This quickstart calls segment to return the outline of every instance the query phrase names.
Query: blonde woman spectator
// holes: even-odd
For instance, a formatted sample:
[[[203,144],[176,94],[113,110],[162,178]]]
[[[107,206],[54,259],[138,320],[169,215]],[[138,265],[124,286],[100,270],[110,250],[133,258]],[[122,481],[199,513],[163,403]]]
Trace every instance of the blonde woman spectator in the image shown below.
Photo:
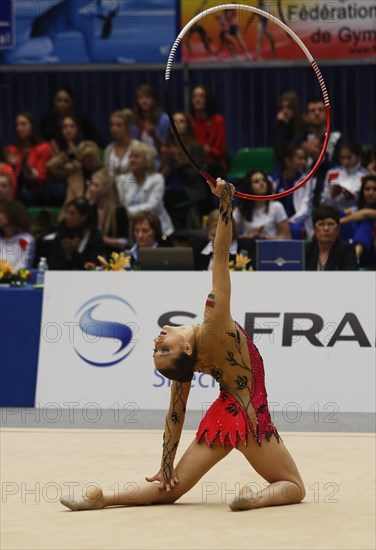
[[[2,173],[0,169],[0,200],[8,200],[13,198],[13,191],[11,179],[9,175],[5,173]]]
[[[163,235],[170,236],[174,231],[174,227],[165,207],[163,200],[165,189],[165,181],[162,175],[156,171],[156,149],[143,143],[131,144],[129,163],[130,173],[120,176],[117,182],[120,199],[131,215],[133,215],[141,211],[155,211],[160,219]]]
[[[88,196],[93,213],[93,217],[98,229],[100,229],[103,237],[103,241],[109,253],[114,250],[124,250],[128,241],[129,225],[128,215],[126,210],[120,201],[114,176],[110,175],[106,168],[102,168],[92,174],[88,192]]]
[[[131,127],[133,120],[133,112],[129,109],[121,109],[113,112],[110,118],[110,130],[113,141],[106,147],[104,157],[104,164],[110,174],[117,176],[127,173],[129,170],[129,163],[130,145],[137,141],[131,135]]]
[[[64,166],[67,176],[67,186],[64,204],[60,214],[60,220],[63,215],[66,204],[77,198],[83,197],[86,195],[92,173],[96,171],[101,167],[100,156],[100,151],[96,143],[91,141],[81,141],[76,149],[76,154],[77,160],[73,162],[69,162]]]

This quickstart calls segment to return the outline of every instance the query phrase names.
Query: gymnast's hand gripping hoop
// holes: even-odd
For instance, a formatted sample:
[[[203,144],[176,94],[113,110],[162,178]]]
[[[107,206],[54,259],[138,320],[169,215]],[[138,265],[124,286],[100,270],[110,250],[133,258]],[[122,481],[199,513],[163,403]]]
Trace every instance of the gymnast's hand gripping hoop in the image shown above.
[[[317,77],[322,93],[326,111],[326,131],[322,149],[318,158],[308,175],[303,178],[299,183],[292,188],[276,194],[266,195],[255,195],[247,194],[235,191],[234,196],[250,200],[269,200],[282,198],[291,194],[304,185],[315,173],[320,165],[326,150],[330,134],[330,106],[329,99],[325,83],[316,62],[305,45],[297,35],[284,23],[272,15],[256,7],[240,4],[225,4],[207,9],[194,17],[186,24],[177,37],[171,49],[166,66],[165,75],[165,87],[167,102],[167,110],[172,130],[177,141],[188,159],[201,176],[215,185],[215,179],[202,168],[197,163],[186,148],[179,134],[174,121],[170,106],[169,93],[169,84],[173,60],[177,49],[188,30],[198,21],[210,14],[227,9],[245,10],[255,13],[261,17],[265,17],[278,25],[297,43],[308,59]]]

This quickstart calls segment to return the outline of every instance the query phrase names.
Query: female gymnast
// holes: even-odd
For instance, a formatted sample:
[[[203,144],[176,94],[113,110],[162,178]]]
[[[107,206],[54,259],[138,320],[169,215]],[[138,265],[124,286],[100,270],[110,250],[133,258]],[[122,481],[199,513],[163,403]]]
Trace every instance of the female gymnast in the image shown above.
[[[251,490],[250,485],[245,485],[230,506],[233,511],[297,503],[305,497],[304,483],[292,458],[271,421],[264,382],[264,371],[262,359],[242,327],[233,320],[230,311],[230,299],[231,285],[228,265],[229,249],[232,238],[232,202],[234,186],[218,178],[215,186],[209,182],[212,193],[220,198],[220,216],[214,244],[214,258],[212,276],[212,289],[207,298],[203,324],[176,327],[164,326],[155,341],[154,362],[158,371],[172,380],[170,404],[166,419],[161,466],[157,474],[151,477],[130,496],[128,491],[106,497],[101,490],[92,487],[79,502],[66,497],[60,501],[73,511],[95,509],[116,505],[172,504],[192,488],[212,467],[236,448],[243,454],[254,469],[268,482],[268,486],[257,492]],[[208,373],[220,383],[220,394],[201,421],[196,437],[185,452],[175,469],[174,462],[182,430],[193,371]]]

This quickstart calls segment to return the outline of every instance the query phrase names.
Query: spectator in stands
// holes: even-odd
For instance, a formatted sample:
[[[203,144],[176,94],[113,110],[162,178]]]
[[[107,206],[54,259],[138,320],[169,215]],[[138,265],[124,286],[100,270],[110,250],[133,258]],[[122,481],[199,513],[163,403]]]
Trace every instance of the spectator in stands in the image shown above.
[[[106,168],[102,168],[92,174],[88,192],[88,197],[91,204],[94,218],[97,227],[101,231],[106,249],[107,255],[114,251],[123,251],[128,243],[129,221],[126,209],[120,202],[115,177],[109,174]]]
[[[355,244],[356,251],[360,267],[376,267],[376,175],[365,175],[362,180],[362,185],[359,196],[357,209],[346,209],[344,213],[346,215],[340,219],[341,227],[341,234],[344,239]]]
[[[212,270],[214,248],[213,246],[220,215],[219,209],[214,209],[209,215],[206,222],[206,226],[207,236],[197,238],[192,242],[192,246],[194,258],[195,270]],[[242,254],[250,259],[250,263],[246,268],[255,267],[255,241],[252,239],[245,239],[247,238],[238,239],[238,230],[236,222],[233,219],[233,229],[232,233],[233,239],[230,246],[229,262],[236,260],[236,254],[242,253]]]
[[[16,174],[17,180],[17,198],[27,206],[43,204],[45,201],[46,164],[52,155],[52,149],[50,144],[41,140],[35,118],[31,113],[21,112],[16,116],[16,131],[13,143],[6,148],[6,152],[8,161],[12,166]]]
[[[22,203],[12,200],[4,200],[0,202],[0,259],[1,259],[13,265],[15,271],[25,268],[29,268],[32,266],[35,252],[35,239],[29,232],[30,222],[26,208]]]
[[[132,232],[134,244],[133,245],[128,252],[131,257],[131,266],[137,266],[139,261],[139,247],[151,247],[155,248],[157,247],[169,245],[169,240],[163,237],[161,225],[158,215],[153,211],[140,211],[132,218]]]
[[[241,238],[268,239],[291,239],[291,234],[287,215],[283,206],[280,202],[272,200],[265,201],[261,200],[254,201],[248,200],[241,200],[234,210],[233,216],[238,225]],[[241,190],[244,193],[258,195],[268,195],[273,194],[273,184],[264,172],[258,171],[252,171],[247,174],[242,183]]]
[[[54,238],[50,240],[47,261],[50,269],[57,270],[82,270],[87,262],[98,263],[97,256],[104,254],[104,245],[101,233],[96,227],[92,213],[92,209],[86,198],[78,198],[66,203],[64,211],[64,217],[58,228]]]
[[[279,200],[283,205],[287,214],[291,233],[293,239],[303,239],[312,237],[313,232],[311,215],[312,211],[313,185],[310,179],[306,184],[293,193]],[[285,152],[283,156],[281,169],[273,174],[272,179],[275,186],[275,192],[279,193],[290,189],[299,183],[305,175],[306,171],[306,156],[303,148],[295,147],[290,145],[285,148]]]
[[[65,201],[61,214],[63,215],[65,205],[69,202],[76,198],[84,197],[87,193],[88,188],[90,184],[92,174],[101,167],[100,155],[100,151],[96,143],[91,141],[81,141],[76,149],[76,154],[77,160],[68,165],[69,173],[67,176],[67,187]]]
[[[362,166],[364,166],[370,174],[376,176],[376,149],[375,147],[371,149],[364,149],[363,147],[362,156]]]
[[[68,115],[73,116],[78,120],[82,133],[82,139],[94,141],[101,147],[102,140],[94,126],[90,120],[86,115],[77,112],[74,105],[74,95],[72,90],[67,87],[60,87],[55,93],[52,107],[43,117],[40,124],[41,132],[44,138],[49,141],[58,139],[62,124],[63,118]]]
[[[9,175],[10,174],[2,173],[0,170],[0,200],[9,200],[13,198],[13,189],[11,179]]]
[[[199,85],[194,88],[191,93],[190,110],[190,118],[194,132],[195,140],[203,146],[205,167],[208,171],[216,176],[220,174],[224,174],[228,169],[228,165],[226,157],[226,131],[224,118],[218,112],[213,95],[207,87]]]
[[[207,196],[207,185],[192,165],[180,147],[171,128],[170,128],[164,145],[162,147],[162,163],[161,172],[165,179],[166,184],[165,201],[166,207],[173,220],[174,225],[176,229],[192,229],[201,227],[199,214],[204,212],[203,204]],[[189,153],[198,165],[202,165],[203,149],[195,140],[191,124],[187,115],[182,112],[175,112],[173,117],[178,133]],[[186,208],[179,208],[179,204],[186,204]]]
[[[120,199],[127,209],[128,213],[132,216],[141,211],[150,210],[156,211],[161,223],[163,234],[170,237],[175,230],[170,217],[166,210],[163,200],[165,189],[165,182],[163,176],[156,171],[156,152],[155,148],[143,143],[136,143],[131,145],[129,162],[130,172],[127,174],[119,176],[117,182]]]
[[[138,86],[135,93],[134,104],[135,122],[132,126],[132,136],[142,142],[155,148],[158,153],[156,160],[158,169],[160,165],[160,151],[166,137],[169,126],[169,120],[168,116],[163,110],[159,96],[155,88],[147,84]]]
[[[340,237],[340,215],[337,207],[321,205],[313,214],[314,237],[312,241],[306,244],[305,255],[305,269],[308,271],[337,271],[358,270],[358,265],[356,256],[355,245],[344,242]]]
[[[292,144],[303,148],[307,156],[307,171],[311,169],[317,160],[320,154],[324,140],[326,131],[326,112],[324,100],[320,98],[308,101],[305,118],[306,118],[306,126],[304,130],[293,139]],[[342,139],[342,135],[340,131],[331,129],[328,144],[324,158],[315,174],[313,181],[314,191],[314,197],[313,202],[316,207],[320,204],[325,177],[327,171],[339,162],[339,149]]]
[[[73,174],[75,170],[79,170],[81,166],[77,156],[77,148],[82,139],[82,135],[78,119],[73,115],[67,115],[62,118],[61,126],[57,140],[52,140],[53,155],[46,165],[48,178],[47,187],[48,185],[49,203],[50,206],[61,206],[65,200],[67,187],[67,180]]]
[[[351,142],[343,142],[340,147],[339,152],[339,158],[340,162],[339,166],[329,170],[326,175],[323,193],[321,199],[322,204],[331,205],[335,206],[340,209],[344,209],[356,206],[363,176],[367,175],[367,170],[361,166],[360,160],[361,154],[361,147],[357,143]]]
[[[321,151],[323,142],[325,137],[326,127],[326,110],[324,102],[322,98],[311,100],[307,103],[306,117],[306,127],[294,140],[294,145],[300,145],[304,150],[308,159],[308,166],[311,167],[318,157]],[[337,162],[339,158],[339,152],[338,148],[341,142],[341,132],[332,130],[330,136],[326,152],[326,156],[329,161]]]
[[[274,148],[275,156],[279,164],[282,165],[284,156],[287,146],[289,146],[294,138],[303,131],[304,121],[301,110],[300,98],[296,92],[291,90],[285,92],[280,96],[274,131]]]
[[[110,119],[110,130],[113,141],[106,147],[104,157],[104,164],[110,174],[116,177],[122,174],[129,172],[129,163],[130,145],[136,141],[131,135],[131,127],[133,119],[133,112],[129,109],[123,109],[112,112]]]
[[[10,188],[7,194],[10,198],[14,199],[16,195],[17,189],[17,181],[16,176],[14,170],[12,166],[8,161],[7,155],[0,136],[0,175],[3,175],[9,177],[10,183]],[[5,182],[4,178],[2,181]]]

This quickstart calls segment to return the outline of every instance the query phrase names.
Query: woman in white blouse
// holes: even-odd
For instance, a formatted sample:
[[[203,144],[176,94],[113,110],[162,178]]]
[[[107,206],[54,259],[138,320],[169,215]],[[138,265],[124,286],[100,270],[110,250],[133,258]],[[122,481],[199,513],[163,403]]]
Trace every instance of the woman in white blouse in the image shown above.
[[[129,165],[130,145],[139,141],[133,138],[130,133],[133,120],[133,112],[129,109],[122,109],[112,113],[110,119],[110,129],[111,135],[114,141],[106,147],[104,155],[104,163],[109,174],[116,177],[122,174],[129,172]]]
[[[130,151],[129,164],[130,172],[124,175],[119,176],[117,183],[119,192],[120,199],[131,216],[141,211],[155,211],[157,214],[161,223],[163,235],[170,236],[174,231],[174,227],[165,207],[163,199],[165,191],[165,181],[162,175],[156,171],[156,152],[155,148],[143,143],[138,142],[130,146]]]
[[[234,209],[233,216],[239,227],[240,238],[243,237],[259,239],[290,239],[291,235],[287,215],[283,206],[280,202],[272,200],[240,200],[238,205]],[[244,178],[242,186],[242,192],[255,195],[268,195],[273,193],[273,184],[268,178],[266,174],[260,171],[252,171]]]

